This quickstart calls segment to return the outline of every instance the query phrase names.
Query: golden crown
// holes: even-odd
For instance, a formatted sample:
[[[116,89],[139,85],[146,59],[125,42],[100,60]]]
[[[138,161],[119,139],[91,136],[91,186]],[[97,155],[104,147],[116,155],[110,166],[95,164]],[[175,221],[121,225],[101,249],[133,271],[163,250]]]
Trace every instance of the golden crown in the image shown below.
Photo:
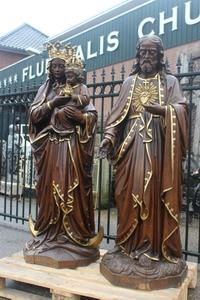
[[[64,60],[65,62],[67,58],[65,48],[64,50],[60,42],[56,42],[55,44],[48,43],[46,46],[50,60],[54,59],[55,58],[59,58]]]
[[[84,70],[84,65],[80,58],[77,54],[77,48],[76,46],[72,46],[69,44],[68,44],[63,47],[61,43],[59,42],[54,43],[56,44],[52,44],[48,43],[46,47],[47,47],[48,54],[50,59],[52,60],[54,58],[59,58],[65,61],[65,65],[67,70],[74,69]]]
[[[76,69],[83,70],[84,69],[84,65],[82,61],[81,62],[81,58],[77,55],[77,46],[73,46],[73,48],[70,44],[66,44],[68,45],[65,45],[66,52],[68,56],[68,58],[66,62],[66,69],[68,70],[72,69]]]

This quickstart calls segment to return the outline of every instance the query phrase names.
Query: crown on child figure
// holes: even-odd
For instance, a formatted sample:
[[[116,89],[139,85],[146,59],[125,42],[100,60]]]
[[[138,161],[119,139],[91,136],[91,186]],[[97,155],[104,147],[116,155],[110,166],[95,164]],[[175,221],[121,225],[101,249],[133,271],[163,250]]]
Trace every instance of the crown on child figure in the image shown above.
[[[76,46],[72,46],[69,44],[68,44],[63,47],[63,46],[60,42],[56,42],[55,44],[48,43],[47,46],[48,54],[50,59],[59,58],[65,61],[65,66],[67,70],[75,69],[82,70],[84,69],[84,65],[81,60],[81,59],[77,54],[77,48]]]
[[[68,58],[66,62],[66,68],[67,70],[74,69],[82,70],[84,69],[84,65],[80,58],[77,54],[77,46],[73,46],[73,48],[70,44],[66,44],[68,45],[65,45],[66,52],[68,56]]]

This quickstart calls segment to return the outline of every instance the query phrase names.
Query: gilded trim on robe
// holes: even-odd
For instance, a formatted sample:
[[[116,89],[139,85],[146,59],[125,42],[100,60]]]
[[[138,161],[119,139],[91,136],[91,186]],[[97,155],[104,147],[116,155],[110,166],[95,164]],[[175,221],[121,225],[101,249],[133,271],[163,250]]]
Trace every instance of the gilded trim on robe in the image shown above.
[[[133,222],[133,224],[131,228],[124,238],[125,239],[123,239],[119,242],[117,242],[117,245],[121,245],[122,244],[126,241],[128,240],[128,239],[132,234],[135,230],[137,226],[138,222],[139,221],[135,218]]]
[[[171,186],[166,189],[163,190],[162,195],[162,200],[167,210],[170,215],[174,220],[177,225],[174,228],[168,235],[169,236],[165,237],[162,243],[162,252],[164,257],[171,262],[175,263],[177,260],[173,258],[170,257],[167,252],[166,247],[165,245],[168,239],[172,236],[175,231],[179,229],[179,222],[177,212],[174,212],[174,208],[170,206],[170,202],[166,202],[164,198],[164,195],[168,192],[173,190],[174,174],[174,157],[175,153],[174,153],[176,137],[176,117],[174,109],[171,105],[168,105],[166,111],[167,113],[166,118],[168,117],[168,113],[169,113],[170,123],[170,135],[171,143],[170,141],[171,149],[170,157],[171,165],[171,176],[172,180],[171,182]]]
[[[132,138],[131,134],[135,133],[134,132],[134,128],[138,125],[138,119],[136,119],[127,136],[124,141],[122,145],[118,156],[116,160],[116,162],[120,159],[122,155],[126,150],[126,149],[128,146],[128,140]]]
[[[134,76],[132,82],[131,88],[132,87],[129,92],[129,96],[127,97],[127,101],[125,105],[125,107],[120,118],[113,123],[106,127],[106,129],[113,127],[114,127],[122,122],[126,116],[130,108],[130,107],[132,100],[135,84],[137,76],[137,74],[135,78]]]
[[[77,125],[76,128],[79,138],[80,143],[84,143],[83,144],[87,143],[92,136],[92,135],[96,129],[96,126],[94,127],[92,132],[89,132],[89,117],[88,113],[84,113],[85,122],[86,122],[85,124],[85,128],[84,131],[81,127],[81,125]],[[82,137],[86,136],[85,137],[85,138]]]

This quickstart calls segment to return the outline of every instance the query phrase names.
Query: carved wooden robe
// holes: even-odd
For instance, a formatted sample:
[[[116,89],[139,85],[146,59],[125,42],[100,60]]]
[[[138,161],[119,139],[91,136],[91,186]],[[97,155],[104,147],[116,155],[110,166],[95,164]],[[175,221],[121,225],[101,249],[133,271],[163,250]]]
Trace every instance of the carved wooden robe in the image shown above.
[[[178,80],[173,75],[157,74],[154,78],[144,79],[136,75],[131,76],[126,79],[122,87],[119,98],[106,122],[105,135],[113,144],[113,153],[110,158],[116,168],[115,185],[115,198],[119,215],[119,219],[116,242],[124,252],[136,259],[141,253],[154,260],[158,260],[163,257],[172,263],[182,256],[179,226],[179,216],[181,205],[182,162],[186,154],[187,124],[187,116],[185,100],[180,89]],[[165,106],[165,117],[148,113],[143,109],[142,104],[150,104],[155,102]]]
[[[30,110],[30,138],[35,161],[36,173],[36,188],[39,211],[34,229],[38,235],[33,241],[29,243],[28,248],[39,247],[39,251],[41,251],[55,247],[68,247],[67,241],[71,242],[76,245],[87,247],[90,240],[95,234],[94,215],[92,192],[92,164],[94,148],[94,137],[97,118],[97,114],[92,104],[86,105],[89,99],[87,87],[81,84],[75,88],[74,93],[79,95],[80,105],[85,117],[85,125],[81,125],[77,122],[68,119],[65,113],[65,106],[51,110],[46,103],[55,96],[55,92],[52,88],[48,80],[39,90]]]

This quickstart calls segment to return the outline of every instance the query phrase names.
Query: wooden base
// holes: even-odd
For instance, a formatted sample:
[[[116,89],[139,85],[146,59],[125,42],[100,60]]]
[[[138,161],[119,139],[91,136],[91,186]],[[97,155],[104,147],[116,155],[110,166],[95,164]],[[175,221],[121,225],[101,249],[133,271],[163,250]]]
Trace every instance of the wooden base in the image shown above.
[[[152,290],[156,290],[172,288],[177,288],[181,286],[187,276],[187,271],[188,267],[185,261],[180,258],[175,265],[175,263],[170,263],[164,260],[157,261],[153,261],[149,258],[144,255],[140,255],[140,260],[134,260],[129,257],[121,252],[111,252],[106,253],[103,257],[100,263],[100,272],[114,285],[132,289],[136,289],[148,291]]]
[[[57,249],[53,249],[37,254],[33,254],[31,250],[31,255],[28,251],[24,250],[24,258],[27,263],[41,265],[59,269],[62,268],[69,268],[74,269],[78,267],[86,266],[93,262],[94,262],[99,259],[100,255],[99,250],[97,249],[84,249],[88,256],[84,256],[79,254],[75,252],[70,253],[70,251],[63,250],[62,248],[55,248]]]
[[[100,270],[101,272],[104,276],[108,280],[114,285],[132,289],[144,290],[145,291],[158,290],[170,288],[175,288],[180,287],[187,275],[187,269],[183,271],[180,275],[181,276],[172,277],[168,277],[160,279],[148,279],[131,276],[126,276],[118,274],[112,273],[104,264],[100,264]]]
[[[99,270],[99,264],[100,260],[85,267],[81,267],[74,270],[72,269],[55,269],[39,265],[25,263],[22,252],[7,257],[0,259],[0,297],[6,297],[12,300],[16,299],[44,300],[48,298],[7,288],[5,279],[9,279],[42,287],[49,288],[52,294],[52,300],[79,300],[81,296],[91,297],[96,299],[111,300],[128,300],[132,299],[137,300],[147,300],[151,299],[162,300],[187,300],[187,294],[188,288],[195,288],[197,280],[197,264],[195,263],[188,262],[188,273],[187,277],[179,288],[173,288],[156,291],[141,291],[128,289],[114,286],[107,281],[101,274]]]

